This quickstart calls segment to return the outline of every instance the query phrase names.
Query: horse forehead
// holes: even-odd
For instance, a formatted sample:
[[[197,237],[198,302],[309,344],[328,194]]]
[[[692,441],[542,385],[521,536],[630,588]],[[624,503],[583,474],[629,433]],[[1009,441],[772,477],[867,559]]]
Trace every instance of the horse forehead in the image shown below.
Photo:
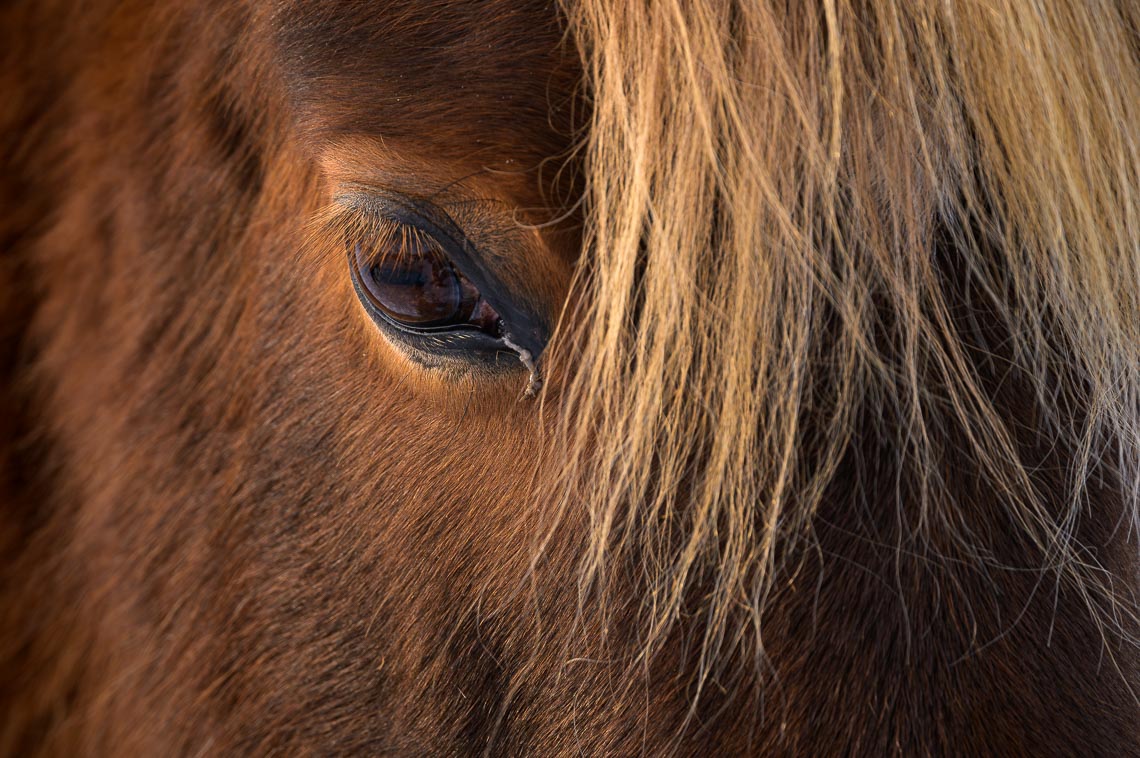
[[[272,39],[300,128],[316,142],[350,135],[417,143],[446,155],[478,151],[532,153],[539,159],[565,148],[570,130],[568,97],[578,74],[576,58],[563,49],[559,19],[552,3],[493,0],[473,2],[426,2],[419,0],[379,3],[354,0],[290,0],[271,15]]]

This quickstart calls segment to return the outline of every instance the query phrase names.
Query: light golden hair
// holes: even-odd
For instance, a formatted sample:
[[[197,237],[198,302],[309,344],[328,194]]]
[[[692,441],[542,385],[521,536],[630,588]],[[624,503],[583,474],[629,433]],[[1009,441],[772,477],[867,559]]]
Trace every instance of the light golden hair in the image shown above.
[[[966,441],[974,470],[1055,566],[1082,573],[1071,538],[1092,466],[1109,467],[1135,526],[1138,512],[1140,388],[1140,5],[1108,0],[820,0],[816,2],[579,0],[567,3],[570,31],[582,55],[592,115],[586,140],[587,228],[575,357],[560,434],[566,464],[559,481],[562,507],[587,510],[590,545],[580,567],[583,599],[605,610],[617,573],[640,575],[648,588],[641,613],[647,654],[685,613],[704,617],[702,672],[728,647],[760,641],[763,611],[785,548],[810,536],[813,517],[842,457],[860,433],[855,418],[870,403],[893,409],[892,427],[876,429],[923,483],[898,504],[920,525],[938,524],[971,543],[955,505],[942,495],[948,424]],[[947,291],[946,256],[1010,337],[1002,350],[1036,390],[1042,431],[1073,447],[1066,509],[1048,508],[1013,440],[1011,419],[996,406],[954,324],[962,298]],[[706,584],[695,609],[684,599],[700,581]]]

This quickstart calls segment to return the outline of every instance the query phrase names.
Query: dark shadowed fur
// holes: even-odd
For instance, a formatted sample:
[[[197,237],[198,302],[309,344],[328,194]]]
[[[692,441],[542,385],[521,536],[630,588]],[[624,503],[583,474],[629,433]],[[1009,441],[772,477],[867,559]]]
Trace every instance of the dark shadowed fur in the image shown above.
[[[1119,624],[1099,624],[1074,586],[1039,568],[1045,557],[1004,510],[954,423],[938,427],[947,492],[987,561],[962,561],[956,531],[931,528],[914,551],[915,516],[894,506],[924,486],[923,473],[894,448],[892,430],[908,422],[891,398],[867,396],[814,519],[814,540],[789,543],[764,614],[763,651],[729,645],[696,697],[710,575],[686,588],[684,613],[652,656],[638,661],[647,581],[637,560],[611,567],[608,615],[592,614],[576,574],[590,538],[587,514],[570,510],[538,559],[533,558],[544,515],[532,502],[559,382],[542,402],[519,399],[525,371],[451,379],[420,370],[390,348],[361,313],[337,245],[316,222],[344,184],[385,187],[457,204],[476,197],[548,224],[504,247],[504,273],[557,321],[581,248],[579,146],[590,111],[582,64],[559,7],[549,2],[130,0],[17,0],[0,4],[0,755],[665,755],[1140,755],[1140,662],[1133,642],[1138,539],[1127,523],[1128,502],[1111,468],[1095,465],[1073,542],[1111,579]],[[1041,438],[1035,389],[1007,348],[1009,335],[952,253],[957,235],[942,229],[937,267],[955,309],[953,328],[1050,506],[1062,510],[1075,441]],[[881,302],[880,354],[902,348],[889,308]],[[1057,411],[1078,420],[1088,407]]]

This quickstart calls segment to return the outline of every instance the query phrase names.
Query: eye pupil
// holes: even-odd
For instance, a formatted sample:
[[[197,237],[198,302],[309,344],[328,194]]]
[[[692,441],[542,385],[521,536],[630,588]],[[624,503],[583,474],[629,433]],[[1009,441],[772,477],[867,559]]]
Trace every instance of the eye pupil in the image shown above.
[[[350,257],[362,293],[373,307],[393,322],[416,329],[467,326],[493,331],[497,325],[498,317],[473,284],[456,269],[438,246],[430,239],[414,236],[403,235],[392,239],[378,248],[363,242],[355,242]]]

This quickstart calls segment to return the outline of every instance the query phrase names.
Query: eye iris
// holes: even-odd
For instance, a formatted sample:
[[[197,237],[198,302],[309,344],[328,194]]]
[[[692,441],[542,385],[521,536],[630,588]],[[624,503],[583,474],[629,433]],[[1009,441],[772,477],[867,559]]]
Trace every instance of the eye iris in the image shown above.
[[[376,306],[395,320],[419,326],[427,326],[452,322],[463,318],[464,290],[456,272],[437,250],[418,244],[395,255],[370,256],[357,244],[357,263],[361,281]]]

